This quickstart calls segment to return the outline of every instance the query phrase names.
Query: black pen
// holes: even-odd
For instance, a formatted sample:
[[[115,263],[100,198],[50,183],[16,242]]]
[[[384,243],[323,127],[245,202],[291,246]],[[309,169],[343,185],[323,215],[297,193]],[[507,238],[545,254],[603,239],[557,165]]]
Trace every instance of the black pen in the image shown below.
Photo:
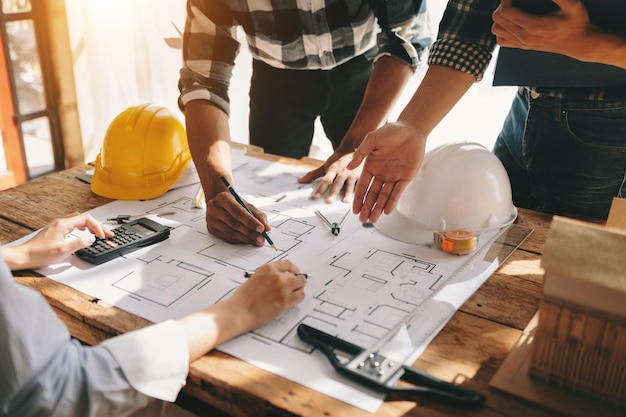
[[[220,178],[227,188],[236,200],[248,213],[254,217],[254,215],[234,189],[230,184],[226,178],[223,176]],[[262,234],[263,236],[270,245],[272,247],[277,250],[276,246],[270,238],[266,231],[263,231]]]
[[[256,271],[252,270],[253,271],[245,271],[244,273],[244,277],[247,278],[251,277]],[[305,280],[309,278],[309,274],[305,273],[297,273],[296,276],[304,276]]]

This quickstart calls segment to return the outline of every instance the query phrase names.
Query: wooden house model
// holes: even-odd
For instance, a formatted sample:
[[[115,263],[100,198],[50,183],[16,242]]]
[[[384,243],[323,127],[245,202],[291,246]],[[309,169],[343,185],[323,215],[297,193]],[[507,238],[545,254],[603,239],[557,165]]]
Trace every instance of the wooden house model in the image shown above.
[[[542,266],[545,272],[542,302],[540,306],[538,323],[531,348],[528,369],[530,375],[579,394],[616,407],[626,407],[626,229],[600,225],[554,216],[542,258]]]

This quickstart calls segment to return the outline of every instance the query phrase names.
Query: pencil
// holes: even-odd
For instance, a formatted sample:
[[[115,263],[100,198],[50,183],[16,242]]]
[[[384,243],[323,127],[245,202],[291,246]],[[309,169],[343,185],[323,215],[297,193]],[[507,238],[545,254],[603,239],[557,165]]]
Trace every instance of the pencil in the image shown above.
[[[251,277],[256,271],[254,270],[250,270],[252,271],[245,271],[244,273],[244,277],[247,278]],[[310,278],[309,277],[309,274],[305,273],[297,273],[296,276],[302,276],[306,279]]]
[[[198,188],[194,199],[194,207],[206,209],[205,195],[201,184]]]
[[[230,184],[226,178],[223,176],[220,178],[227,188],[236,200],[248,213],[254,217],[254,215],[234,189]],[[266,231],[263,231],[262,234],[270,246],[277,250],[276,246],[270,238]]]

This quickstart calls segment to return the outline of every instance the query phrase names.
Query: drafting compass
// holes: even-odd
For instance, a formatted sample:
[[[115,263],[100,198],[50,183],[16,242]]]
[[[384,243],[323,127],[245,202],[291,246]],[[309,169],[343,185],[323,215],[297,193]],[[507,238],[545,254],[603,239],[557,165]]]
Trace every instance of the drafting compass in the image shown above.
[[[315,210],[315,214],[331,229],[331,233],[335,236],[338,236],[341,227],[347,218],[350,212],[350,210],[348,210],[339,223],[335,222],[330,222],[319,210]]]

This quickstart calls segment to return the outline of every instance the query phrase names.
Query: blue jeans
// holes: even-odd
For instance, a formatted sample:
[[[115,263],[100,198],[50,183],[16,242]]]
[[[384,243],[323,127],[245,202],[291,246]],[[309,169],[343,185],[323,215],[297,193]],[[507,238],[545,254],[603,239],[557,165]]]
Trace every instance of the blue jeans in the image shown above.
[[[626,99],[594,100],[577,100],[532,94],[526,89],[521,88],[515,98],[493,150],[505,166],[511,182],[513,193],[513,201],[516,206],[554,214],[577,215],[606,219],[613,197],[621,197],[626,194]]]
[[[258,60],[253,60],[253,74],[251,80],[249,126],[250,143],[263,148],[266,152],[298,159],[309,154],[314,132],[314,123],[318,115],[328,139],[332,142],[333,148],[337,148],[352,122],[361,104],[368,81],[373,68],[373,60],[376,52],[375,48],[330,70],[290,70],[274,68]]]

